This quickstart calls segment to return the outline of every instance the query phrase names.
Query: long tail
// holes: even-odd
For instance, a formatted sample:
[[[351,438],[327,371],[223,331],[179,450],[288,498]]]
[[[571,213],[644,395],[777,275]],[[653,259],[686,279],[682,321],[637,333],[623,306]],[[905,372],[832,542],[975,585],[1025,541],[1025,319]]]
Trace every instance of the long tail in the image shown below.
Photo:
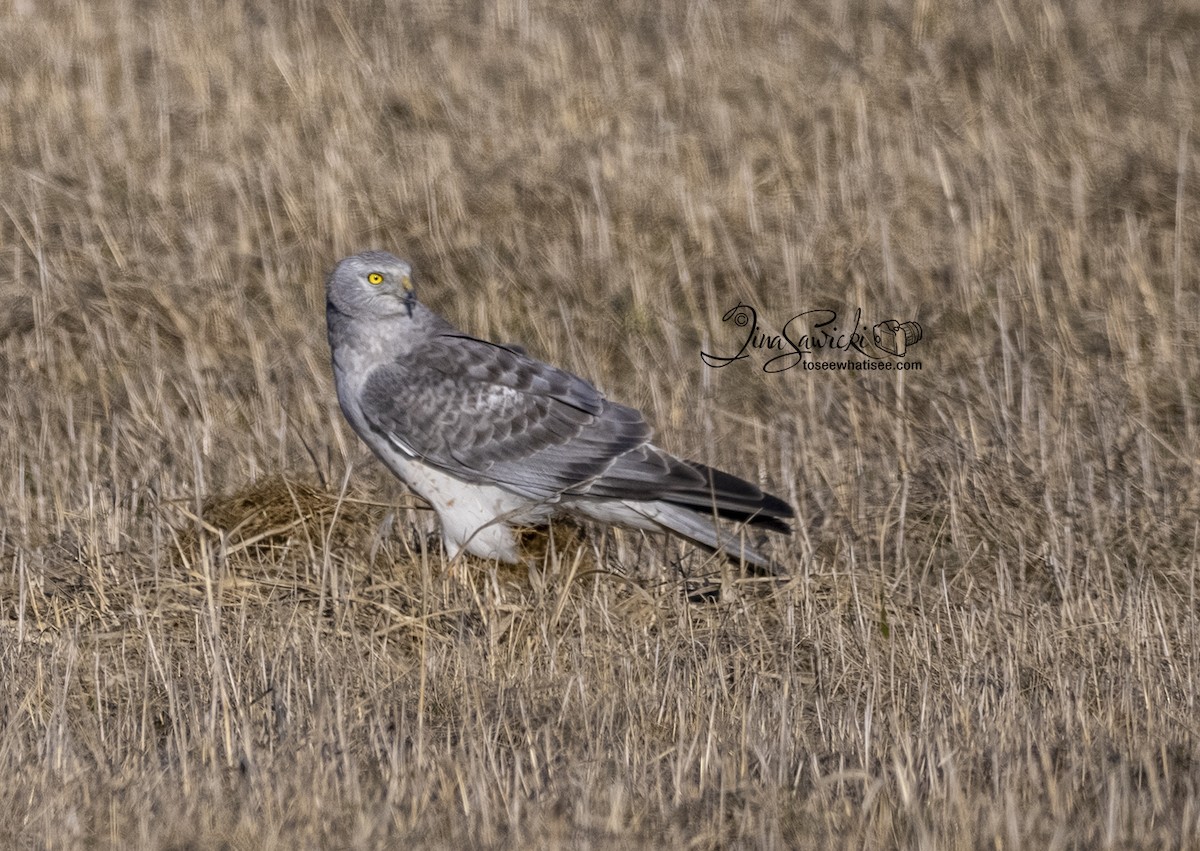
[[[787,503],[747,481],[718,469],[692,461],[679,461],[702,476],[703,484],[684,489],[676,489],[661,498],[666,502],[711,517],[714,512],[721,518],[765,528],[773,531],[791,534],[791,528],[785,521],[795,516],[794,509]]]
[[[710,551],[721,553],[735,562],[741,562],[771,571],[778,570],[776,565],[737,535],[719,527],[711,512],[705,513],[675,504],[660,501],[653,503],[642,503],[637,505],[637,511],[660,527]]]
[[[619,500],[650,526],[672,532],[707,549],[723,553],[731,559],[774,571],[776,565],[736,535],[719,528],[716,521],[720,519],[783,533],[793,531],[786,521],[796,516],[792,506],[748,481],[707,465],[677,458],[647,441],[616,457],[604,472],[590,481],[580,493],[596,501],[582,506],[584,511],[597,519],[644,525],[630,516],[621,517],[605,504],[604,500]]]

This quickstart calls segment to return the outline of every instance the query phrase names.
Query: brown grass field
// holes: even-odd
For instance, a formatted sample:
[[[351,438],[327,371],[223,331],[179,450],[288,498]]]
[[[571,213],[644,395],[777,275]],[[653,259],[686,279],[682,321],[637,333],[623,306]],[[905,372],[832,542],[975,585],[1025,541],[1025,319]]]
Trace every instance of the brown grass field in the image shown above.
[[[322,3],[6,0],[0,13],[0,848],[1200,848],[1200,123],[1200,9],[1195,2],[1088,0],[577,3],[536,0]],[[768,544],[789,578],[769,583],[675,541],[594,527],[556,527],[529,571],[473,562],[447,569],[432,515],[380,466],[344,422],[335,399],[325,337],[323,277],[337,258],[370,246],[412,258],[424,301],[476,335],[520,343],[645,411],[666,448],[758,481],[798,506],[797,533]],[[737,350],[737,329],[721,317],[739,301],[754,306],[768,331],[810,308],[921,322],[920,371],[763,371],[769,351],[716,370],[699,353]]]

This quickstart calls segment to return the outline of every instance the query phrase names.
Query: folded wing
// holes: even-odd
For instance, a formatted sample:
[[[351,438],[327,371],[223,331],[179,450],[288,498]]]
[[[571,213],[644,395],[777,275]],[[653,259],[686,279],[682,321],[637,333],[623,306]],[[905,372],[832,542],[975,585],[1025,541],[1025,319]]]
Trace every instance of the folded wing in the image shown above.
[[[374,369],[362,387],[362,410],[371,429],[398,448],[467,481],[497,485],[536,500],[554,500],[562,496],[645,501],[658,500],[690,510],[789,532],[783,520],[794,515],[790,506],[742,479],[704,465],[677,459],[650,443],[652,430],[638,411],[607,400],[593,385],[574,375],[528,357],[522,350],[497,345],[457,333],[437,336],[395,362]]]

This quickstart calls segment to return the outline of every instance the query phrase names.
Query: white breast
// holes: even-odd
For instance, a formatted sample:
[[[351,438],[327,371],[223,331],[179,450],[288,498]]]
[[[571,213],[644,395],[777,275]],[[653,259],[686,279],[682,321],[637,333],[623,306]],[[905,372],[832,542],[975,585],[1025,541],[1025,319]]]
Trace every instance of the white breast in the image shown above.
[[[546,521],[552,512],[550,508],[495,486],[466,482],[426,463],[404,444],[402,435],[392,435],[385,439],[370,429],[359,405],[362,387],[371,365],[378,362],[377,358],[352,346],[342,346],[335,352],[334,370],[339,402],[346,417],[356,432],[392,472],[435,509],[442,527],[444,544],[449,557],[454,559],[462,550],[483,558],[495,558],[512,564],[520,561],[516,541],[511,528],[513,524],[533,524]]]

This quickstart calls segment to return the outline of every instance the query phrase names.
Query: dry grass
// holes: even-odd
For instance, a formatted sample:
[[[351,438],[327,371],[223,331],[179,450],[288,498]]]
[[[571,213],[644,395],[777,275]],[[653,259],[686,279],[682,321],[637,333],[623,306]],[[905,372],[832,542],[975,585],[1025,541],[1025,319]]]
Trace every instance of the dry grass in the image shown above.
[[[308,4],[11,1],[0,19],[0,613],[0,845],[7,847],[688,847],[1200,847],[1200,479],[1197,475],[1200,307],[1200,13],[1187,2],[807,3],[566,4],[554,2]],[[667,447],[761,480],[798,505],[805,523],[774,551],[793,576],[783,587],[758,585],[675,545],[592,529],[547,543],[542,568],[525,573],[476,565],[466,583],[449,579],[430,524],[355,440],[336,410],[324,338],[322,275],[338,256],[374,245],[415,259],[426,300],[467,328],[571,367],[648,412]],[[755,362],[709,370],[698,351],[732,342],[720,316],[741,298],[776,325],[799,310],[827,306],[922,322],[921,373],[762,373]],[[704,582],[720,589],[707,604],[688,600]]]

